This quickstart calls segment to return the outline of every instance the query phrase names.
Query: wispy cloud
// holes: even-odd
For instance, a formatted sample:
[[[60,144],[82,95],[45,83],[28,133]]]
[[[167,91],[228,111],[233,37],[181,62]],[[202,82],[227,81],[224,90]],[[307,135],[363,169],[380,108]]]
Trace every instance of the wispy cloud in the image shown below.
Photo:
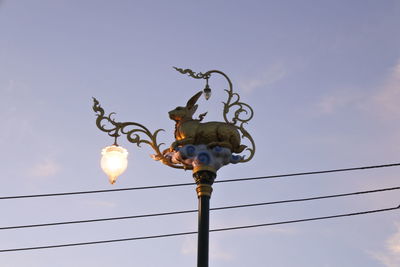
[[[102,208],[114,208],[118,205],[115,202],[109,201],[95,200],[97,201],[86,201],[86,202],[88,205]]]
[[[235,235],[239,234],[239,235],[243,234],[247,237],[253,235],[259,237],[263,235],[284,234],[295,234],[297,230],[293,227],[285,227],[276,226],[272,227],[264,227],[251,229],[247,229],[244,231],[236,231],[220,232],[213,234],[212,239],[210,242],[210,258],[213,259],[228,262],[235,261],[235,251],[231,251],[229,247],[226,247],[222,245],[225,241],[225,238],[230,236],[233,232]],[[252,220],[248,218],[240,217],[242,218],[236,218],[233,223],[232,220],[227,221],[223,220],[219,220],[214,218],[212,229],[222,228],[230,225],[247,225],[256,224],[257,222]],[[195,255],[197,252],[197,240],[195,236],[186,236],[183,242],[181,249],[181,253],[185,255]]]
[[[362,102],[362,100],[363,96],[358,94],[359,93],[349,93],[352,91],[350,90],[346,92],[342,92],[335,95],[331,95],[323,97],[317,104],[317,108],[320,114],[332,114],[350,106],[358,108]]]
[[[210,246],[211,253],[210,254],[211,259],[221,260],[226,261],[232,261],[234,258],[234,254],[223,248],[219,242],[214,239]]]
[[[242,231],[246,233],[246,235],[250,235],[253,234],[258,236],[262,234],[295,234],[296,232],[296,228],[291,226],[272,226],[270,227],[249,228],[244,231]],[[213,223],[213,228],[222,228],[231,226],[244,225],[250,225],[257,224],[260,222],[246,217],[238,217],[233,220],[231,219],[227,220],[225,219],[223,220],[214,218]]]
[[[396,226],[396,231],[391,237],[387,239],[385,246],[385,250],[380,252],[375,252],[369,253],[375,258],[381,262],[384,266],[389,267],[396,267],[400,266],[400,224],[399,222]]]
[[[316,105],[317,114],[324,115],[334,114],[349,108],[362,112],[373,113],[385,119],[400,118],[400,59],[397,64],[392,68],[382,83],[373,90],[360,90],[356,88],[348,87],[341,88],[337,90],[332,94],[322,97]]]
[[[36,113],[32,103],[35,102],[30,86],[23,82],[18,80],[7,80],[4,84],[0,84],[0,114],[2,114],[2,123],[4,127],[0,133],[0,145],[5,145],[11,139],[16,142],[28,139],[34,133],[33,129]]]
[[[250,93],[257,89],[274,83],[284,78],[287,73],[287,72],[283,64],[279,63],[277,63],[270,66],[263,71],[257,75],[253,77],[250,77],[241,81],[239,81],[239,87],[243,89],[245,92]]]
[[[210,241],[210,249],[209,247],[210,258],[215,260],[228,261],[228,262],[233,260],[235,255],[222,247],[219,240],[215,238],[214,237],[211,243]],[[195,255],[197,252],[197,241],[195,237],[193,236],[189,236],[191,237],[186,237],[182,245],[181,252],[182,254],[187,255]]]
[[[389,74],[387,79],[377,94],[373,98],[374,103],[376,104],[379,109],[380,113],[386,118],[396,118],[400,117],[400,59],[396,66],[392,69],[390,74]]]
[[[45,159],[40,162],[36,164],[31,168],[29,172],[32,176],[39,177],[48,177],[53,176],[59,172],[61,168],[60,164],[55,161],[56,160],[50,159]]]
[[[186,236],[184,240],[181,249],[181,253],[185,255],[193,254],[197,252],[196,243],[196,239],[192,236]]]

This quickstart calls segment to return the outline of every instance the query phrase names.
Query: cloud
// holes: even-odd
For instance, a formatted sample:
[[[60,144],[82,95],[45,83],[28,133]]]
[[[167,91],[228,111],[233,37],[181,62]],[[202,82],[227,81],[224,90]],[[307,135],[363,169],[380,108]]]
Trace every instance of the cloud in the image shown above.
[[[349,109],[360,111],[368,110],[367,106],[369,105],[371,96],[368,92],[362,92],[356,88],[352,87],[345,87],[338,89],[332,94],[323,96],[316,104],[314,107],[317,115],[330,115],[338,112],[345,111]]]
[[[214,239],[213,238],[214,243],[213,241],[210,245],[210,258],[213,259],[227,261],[232,261],[234,258],[234,254],[226,250],[221,246],[219,242]]]
[[[102,208],[114,208],[118,205],[114,202],[110,201],[105,201],[98,200],[94,201],[86,201],[86,202],[88,205]]]
[[[390,237],[386,240],[385,249],[385,251],[379,252],[375,252],[369,253],[375,258],[383,264],[384,266],[389,267],[396,267],[400,266],[400,223],[396,223],[396,232]]]
[[[209,246],[209,255],[211,259],[217,260],[228,261],[228,262],[233,260],[234,259],[234,255],[222,247],[219,240],[218,239],[214,237],[210,243]],[[188,236],[190,237],[186,237],[182,245],[181,252],[182,254],[187,255],[193,255],[197,254],[197,238],[194,236]]]
[[[32,176],[41,177],[46,177],[53,176],[58,173],[60,169],[60,165],[56,162],[54,160],[48,159],[46,159],[38,163],[31,168],[30,173]]]
[[[320,102],[317,103],[317,108],[321,114],[331,114],[346,107],[346,106],[351,105],[357,100],[354,96],[341,94],[343,95],[332,95],[323,97]]]
[[[365,90],[361,91],[351,87],[339,89],[333,94],[322,97],[320,101],[316,104],[317,114],[322,114],[324,115],[336,113],[348,108],[352,108],[360,112],[373,113],[385,119],[392,119],[400,117],[400,59],[397,64],[392,68],[384,81],[373,90]]]
[[[274,83],[284,78],[287,73],[286,69],[284,68],[283,64],[278,63],[273,65],[272,65],[266,69],[256,77],[248,78],[250,79],[240,81],[239,83],[239,87],[243,88],[244,91],[250,93],[254,91],[254,90]]]
[[[11,139],[19,143],[31,138],[34,133],[33,126],[37,117],[37,113],[34,106],[35,99],[32,95],[32,89],[25,83],[18,80],[12,80],[2,81],[0,80],[0,114],[2,114],[2,123],[4,127],[0,133],[0,145],[5,146],[9,141]]]
[[[253,234],[257,236],[263,234],[267,235],[274,234],[288,234],[286,235],[296,234],[296,228],[292,226],[280,226],[276,225],[274,226],[264,227],[250,228],[239,232],[245,233],[246,236]],[[223,219],[222,218],[218,219],[214,218],[213,221],[213,229],[237,226],[244,225],[251,225],[258,224],[261,222],[250,218],[246,216],[242,216],[244,217],[240,217],[228,219],[227,218]],[[231,231],[225,232],[230,233]]]
[[[228,243],[227,239],[233,235],[243,235],[247,237],[252,236],[257,236],[258,238],[262,235],[269,235],[280,234],[291,235],[297,233],[296,228],[285,226],[272,226],[270,227],[263,227],[248,229],[241,231],[228,231],[211,233],[210,236],[209,251],[211,259],[227,262],[231,262],[235,260],[235,249],[228,244],[229,248],[223,245]],[[221,219],[213,218],[212,229],[224,228],[224,227],[244,225],[250,225],[260,223],[247,217],[237,217],[234,219],[226,219],[228,218]],[[182,244],[181,253],[185,255],[197,255],[197,237],[193,235],[191,236],[186,236]]]
[[[234,232],[237,234],[242,234],[247,236],[254,235],[260,237],[261,235],[280,234],[293,234],[297,232],[294,228],[274,226],[272,227],[264,227],[252,229],[248,229],[244,231],[234,231],[211,233],[209,247],[210,245],[209,251],[211,259],[223,261],[227,262],[231,262],[235,260],[235,252],[232,248],[232,252],[221,244],[227,241],[223,240],[230,235],[230,233]],[[183,242],[181,249],[181,253],[185,255],[197,255],[197,236],[186,236]],[[240,218],[235,221],[234,225],[242,225],[255,224],[255,222],[245,218]],[[221,226],[219,226],[219,223],[214,220],[213,223],[213,229],[221,228],[229,224],[221,222]]]
[[[400,59],[397,64],[391,71],[386,81],[383,85],[379,91],[373,98],[374,103],[376,104],[379,109],[380,113],[386,118],[396,118],[400,117]]]
[[[197,252],[197,247],[196,239],[192,236],[187,236],[189,237],[185,237],[184,241],[181,248],[181,253],[185,255],[188,255],[193,254]]]

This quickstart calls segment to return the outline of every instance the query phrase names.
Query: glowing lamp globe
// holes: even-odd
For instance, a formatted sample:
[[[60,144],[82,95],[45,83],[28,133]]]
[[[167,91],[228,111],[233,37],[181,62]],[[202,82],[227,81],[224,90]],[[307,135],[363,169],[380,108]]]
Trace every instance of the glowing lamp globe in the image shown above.
[[[127,157],[128,155],[128,151],[120,146],[113,145],[104,148],[101,153],[102,154],[101,163],[101,168],[107,175],[111,184],[114,184],[117,178],[126,170],[128,163]]]

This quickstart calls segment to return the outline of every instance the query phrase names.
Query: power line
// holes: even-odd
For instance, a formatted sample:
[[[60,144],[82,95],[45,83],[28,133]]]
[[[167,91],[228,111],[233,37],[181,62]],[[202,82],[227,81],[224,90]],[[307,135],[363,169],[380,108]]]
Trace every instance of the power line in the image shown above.
[[[72,195],[84,194],[105,193],[125,191],[140,190],[155,189],[186,186],[192,186],[196,183],[180,183],[178,184],[174,184],[158,185],[126,188],[114,189],[96,190],[86,191],[66,192],[42,194],[28,195],[8,196],[0,197],[0,200],[11,199],[36,198],[37,197],[50,197]],[[240,182],[245,181],[267,179],[271,179],[287,177],[298,176],[310,175],[321,174],[362,170],[381,168],[392,167],[400,166],[400,163],[395,163],[391,164],[377,165],[348,168],[326,170],[296,173],[274,175],[257,177],[242,178],[221,180],[216,180],[215,183]]]
[[[343,197],[348,196],[365,194],[381,192],[387,191],[398,190],[400,189],[400,187],[392,187],[390,188],[376,189],[374,190],[360,191],[348,193],[344,193],[331,195],[320,196],[304,198],[292,199],[276,201],[260,203],[248,204],[231,206],[227,207],[216,208],[212,208],[209,210],[217,210],[239,208],[250,207],[266,205],[280,204],[287,203],[299,202],[316,200],[332,198]]]
[[[39,227],[52,226],[73,224],[88,223],[107,221],[121,220],[128,219],[135,219],[149,217],[153,217],[182,214],[193,213],[197,212],[199,210],[184,210],[180,211],[176,211],[159,213],[125,216],[104,218],[82,220],[69,221],[37,224],[0,227],[0,230],[6,230]],[[387,188],[347,193],[338,194],[295,199],[283,200],[269,202],[265,202],[248,204],[236,205],[220,207],[212,208],[209,210],[220,210],[251,207],[268,205],[288,203],[307,201],[324,199],[356,195],[374,193],[387,191],[398,190],[400,189],[400,187],[390,187],[392,188]]]
[[[216,232],[234,230],[245,229],[261,227],[277,225],[295,223],[305,222],[312,221],[320,220],[337,218],[344,217],[348,217],[353,216],[370,214],[375,213],[389,211],[400,209],[400,205],[398,206],[389,208],[372,210],[365,211],[352,213],[334,215],[318,217],[286,221],[271,223],[257,224],[253,225],[241,226],[225,228],[217,229],[210,230],[210,232]]]
[[[4,249],[0,250],[0,253],[33,250],[45,249],[67,247],[80,246],[109,243],[129,241],[151,239],[179,236],[196,234],[198,231],[193,231],[189,232],[172,233],[168,234],[136,237],[126,238],[121,239],[105,240],[85,242],[54,245],[43,246],[29,247],[20,248]],[[219,228],[210,230],[210,232],[218,232],[236,230],[255,228],[277,225],[296,223],[329,219],[342,217],[346,217],[362,215],[390,211],[395,210],[400,208],[400,204],[399,206],[390,208],[370,210],[366,211],[334,215],[302,219],[269,223],[257,224],[241,226],[223,228]]]
[[[133,187],[129,188],[109,189],[102,190],[82,191],[73,192],[51,193],[46,194],[26,195],[12,196],[0,197],[0,200],[7,199],[17,199],[26,198],[47,197],[51,197],[60,196],[73,195],[86,194],[105,193],[116,192],[125,191],[138,190],[155,189],[171,187],[176,187],[193,185],[196,183],[183,183],[179,184],[157,185],[153,186]]]
[[[375,165],[369,166],[355,167],[349,168],[333,169],[329,170],[315,171],[306,172],[276,175],[264,176],[257,177],[243,178],[231,179],[215,181],[215,183],[233,182],[248,181],[253,180],[270,179],[287,177],[296,176],[312,175],[319,174],[323,174],[339,172],[343,172],[361,170],[392,167],[400,166],[400,163],[394,163],[392,164]]]

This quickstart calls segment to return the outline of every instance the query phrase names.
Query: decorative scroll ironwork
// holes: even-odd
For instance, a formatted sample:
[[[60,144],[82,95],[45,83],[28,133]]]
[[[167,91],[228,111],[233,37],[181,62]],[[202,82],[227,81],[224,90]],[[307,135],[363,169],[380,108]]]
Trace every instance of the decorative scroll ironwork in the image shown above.
[[[191,77],[197,79],[202,79],[200,78],[207,79],[209,78],[211,74],[210,72],[202,73],[203,72],[196,73],[190,69],[185,69],[174,67],[173,67],[174,69],[183,74],[187,74]]]
[[[93,109],[97,116],[96,123],[97,127],[102,131],[107,133],[109,136],[114,137],[114,144],[117,145],[117,139],[121,134],[125,134],[128,141],[135,144],[136,144],[139,148],[141,144],[146,144],[150,146],[155,152],[152,158],[165,164],[171,167],[180,169],[184,169],[185,167],[171,163],[164,155],[165,153],[160,151],[160,147],[165,144],[163,143],[157,144],[157,136],[159,132],[164,131],[163,129],[158,129],[153,133],[141,124],[134,122],[116,122],[112,116],[116,114],[113,112],[108,115],[105,115],[105,111],[100,105],[99,101],[95,98],[93,98],[94,103],[93,105]],[[149,138],[144,140],[143,135]]]
[[[240,97],[238,93],[233,93],[233,86],[231,81],[227,75],[221,71],[217,70],[211,70],[204,73],[201,72],[197,73],[189,69],[185,69],[174,67],[174,69],[183,74],[187,74],[191,77],[197,79],[204,79],[208,80],[213,73],[217,73],[223,76],[227,81],[230,89],[224,90],[227,92],[228,96],[227,102],[223,102],[224,106],[223,111],[223,117],[225,122],[236,127],[242,134],[242,138],[246,138],[251,144],[251,147],[245,148],[249,153],[248,157],[244,157],[240,162],[246,162],[250,161],[253,157],[255,153],[255,143],[252,137],[244,127],[244,125],[250,121],[253,117],[254,113],[252,108],[247,104],[240,101]],[[231,119],[227,118],[229,113],[234,113]]]

